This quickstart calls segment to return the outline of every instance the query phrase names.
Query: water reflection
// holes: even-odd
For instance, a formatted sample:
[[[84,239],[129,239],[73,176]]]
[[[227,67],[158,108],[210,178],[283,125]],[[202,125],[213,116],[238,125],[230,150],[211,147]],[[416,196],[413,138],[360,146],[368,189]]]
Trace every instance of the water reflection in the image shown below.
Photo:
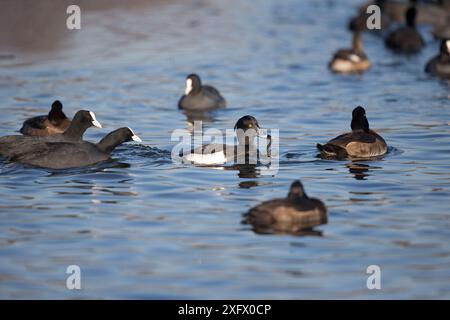
[[[259,185],[258,181],[252,180],[248,181],[244,181],[239,183],[239,188],[245,189],[249,189],[253,187],[255,187]]]
[[[355,179],[358,180],[364,180],[370,175],[366,173],[369,171],[370,166],[368,165],[356,163],[350,162],[352,163],[350,163],[346,165],[349,169],[349,172],[353,174]]]
[[[216,121],[216,119],[212,111],[202,111],[182,110],[185,115],[187,119],[187,121],[189,125],[188,129],[190,132],[193,131],[195,121],[201,121],[205,123],[211,123]]]
[[[241,178],[249,178],[253,179],[259,177],[261,174],[260,169],[257,168],[257,165],[253,164],[237,164],[233,165],[224,167],[225,170],[231,170],[238,171],[238,177]]]
[[[66,169],[43,169],[49,173],[49,177],[56,176],[64,176],[68,175],[69,176],[83,174],[88,174],[105,171],[107,169],[124,169],[129,168],[132,166],[128,163],[121,162],[115,159],[108,159],[110,160],[103,161],[98,163],[93,166],[76,168]]]
[[[349,172],[355,176],[353,177],[357,180],[366,180],[369,175],[370,177],[369,171],[376,169],[382,169],[382,167],[378,167],[372,166],[369,165],[356,162],[351,162],[345,165],[347,166],[345,167],[349,168]]]
[[[323,231],[319,230],[315,230],[314,228],[304,229],[297,225],[293,224],[278,224],[276,225],[267,225],[263,226],[259,225],[251,225],[251,229],[255,234],[262,235],[290,235],[302,237],[306,236],[323,237]],[[242,221],[242,224],[248,224],[244,221]]]

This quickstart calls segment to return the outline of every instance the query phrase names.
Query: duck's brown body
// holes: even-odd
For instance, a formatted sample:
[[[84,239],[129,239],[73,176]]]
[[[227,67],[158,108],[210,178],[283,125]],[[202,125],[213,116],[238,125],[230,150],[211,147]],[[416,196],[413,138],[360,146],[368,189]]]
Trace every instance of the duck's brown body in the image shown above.
[[[329,141],[324,145],[318,148],[323,152],[341,157],[348,157],[363,158],[380,156],[386,154],[388,150],[387,145],[384,139],[374,131],[370,130],[367,132],[360,130],[353,131],[343,134]]]
[[[336,73],[361,73],[367,70],[371,67],[371,63],[368,58],[363,49],[363,45],[361,36],[361,32],[357,30],[358,31],[354,31],[352,49],[342,49],[337,51],[333,56],[329,64],[330,70]]]
[[[413,54],[417,53],[425,46],[425,42],[420,34],[416,28],[416,7],[411,5],[405,13],[406,25],[399,28],[393,31],[386,37],[385,42],[386,47],[387,47],[398,53],[409,54]]]
[[[327,223],[327,211],[325,206],[319,199],[310,198],[299,201],[290,201],[286,199],[277,199],[265,202],[251,209],[250,210],[247,218],[247,222],[252,224],[261,226],[266,225],[278,230],[298,230],[310,228],[318,225]]]
[[[63,107],[60,101],[57,100],[52,103],[51,109],[48,115],[38,116],[28,119],[24,122],[22,127],[20,131],[23,135],[32,136],[38,136],[45,137],[65,132],[70,126],[71,122],[66,116],[62,110]]]
[[[382,156],[388,152],[388,146],[383,138],[373,130],[369,129],[369,124],[363,107],[359,106],[352,111],[352,120],[351,125],[352,131],[338,136],[332,139],[325,144],[317,144],[317,147],[323,156],[327,158],[331,157],[340,159],[351,158],[365,158]]]
[[[65,119],[58,123],[53,122],[49,120],[47,116],[38,116],[25,121],[20,131],[23,135],[34,136],[49,136],[62,133],[69,127],[71,122],[69,119]]]
[[[244,222],[252,225],[257,229],[263,232],[279,232],[296,233],[303,230],[312,228],[318,225],[326,224],[328,220],[326,207],[323,202],[317,199],[308,197],[304,192],[303,187],[299,181],[295,181],[292,185],[288,197],[283,199],[276,199],[264,202],[250,209],[245,217]]]

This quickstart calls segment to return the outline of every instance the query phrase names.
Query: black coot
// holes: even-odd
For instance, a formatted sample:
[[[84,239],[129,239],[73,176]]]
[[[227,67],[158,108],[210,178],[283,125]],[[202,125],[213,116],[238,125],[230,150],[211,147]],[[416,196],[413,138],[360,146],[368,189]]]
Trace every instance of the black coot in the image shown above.
[[[34,149],[27,152],[10,157],[9,160],[38,167],[54,169],[63,169],[87,166],[109,159],[111,152],[119,145],[130,140],[141,142],[141,140],[129,127],[125,127],[116,130],[108,134],[97,144],[85,141],[75,142],[66,141],[62,142],[47,142],[43,141],[39,144],[35,144]]]
[[[195,74],[190,74],[186,79],[186,86],[185,93],[180,99],[178,105],[179,109],[202,111],[225,107],[227,102],[225,100],[217,89],[211,86],[207,85],[202,85],[201,81],[199,76]]]

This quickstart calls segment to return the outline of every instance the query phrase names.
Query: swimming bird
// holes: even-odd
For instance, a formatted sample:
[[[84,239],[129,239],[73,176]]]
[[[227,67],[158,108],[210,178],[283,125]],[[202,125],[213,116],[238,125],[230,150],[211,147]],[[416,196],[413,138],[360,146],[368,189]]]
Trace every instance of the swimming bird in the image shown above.
[[[437,76],[443,79],[450,79],[450,39],[442,39],[440,47],[440,53],[436,56],[430,60],[428,62],[425,67],[425,72],[435,76]]]
[[[349,158],[364,158],[380,156],[386,154],[388,150],[387,145],[384,139],[374,131],[369,129],[369,123],[366,117],[366,113],[364,107],[358,106],[353,110],[352,115],[351,127],[352,131],[341,135],[327,142],[325,145],[317,144],[317,147],[323,156],[327,158],[330,157],[341,159]]]
[[[355,30],[353,34],[352,49],[342,49],[336,52],[333,57],[329,64],[329,68],[334,72],[339,73],[359,73],[363,72],[367,70],[371,67],[371,64],[363,49],[363,45],[360,31]]]
[[[48,136],[26,136],[16,135],[0,137],[0,155],[8,158],[13,157],[17,154],[21,154],[29,152],[33,150],[38,152],[38,147],[44,143],[49,142],[61,142],[65,141],[70,142],[76,142],[81,141],[84,134],[87,129],[93,126],[98,128],[102,128],[101,124],[98,122],[94,113],[87,110],[81,110],[76,113],[67,130],[63,133],[58,133]]]
[[[405,12],[409,7],[414,6],[417,12],[417,16],[416,20],[417,24],[424,24],[436,26],[444,23],[450,11],[449,12],[450,7],[444,3],[449,0],[420,0],[422,1],[414,0],[405,1],[391,0],[383,0],[382,12],[390,19],[393,21],[404,21]]]
[[[20,131],[23,135],[38,136],[47,136],[63,132],[69,127],[71,122],[66,116],[62,110],[63,106],[59,100],[55,100],[52,104],[50,112],[46,115],[38,116],[28,119],[24,122],[22,127]]]
[[[43,141],[39,144],[35,144],[33,149],[26,152],[20,153],[8,158],[11,161],[16,161],[25,164],[43,168],[56,169],[64,169],[87,166],[109,159],[112,151],[119,145],[125,142],[132,141],[142,142],[129,127],[124,127],[116,130],[105,136],[100,142],[95,144],[90,142],[84,141],[72,142],[68,141],[58,142],[49,142]]]
[[[412,6],[408,8],[405,14],[406,26],[403,26],[393,31],[389,34],[385,40],[385,45],[389,48],[393,50],[398,53],[413,54],[418,52],[426,45],[422,37],[416,28],[416,8]]]
[[[323,202],[318,199],[308,197],[305,192],[302,184],[299,180],[295,180],[291,186],[287,198],[276,199],[264,202],[250,209],[244,216],[243,223],[252,224],[259,232],[266,233],[275,233],[279,232],[296,233],[302,230],[309,229],[322,224],[326,224],[328,220],[327,213],[327,209]]]
[[[237,145],[215,144],[204,145],[193,150],[186,154],[180,154],[187,161],[195,164],[208,165],[212,165],[228,163],[249,164],[253,161],[256,165],[257,160],[260,155],[258,148],[254,141],[260,134],[260,127],[258,122],[255,117],[248,115],[240,118],[236,123],[234,129],[236,132],[238,143]],[[268,151],[267,157],[270,157],[270,152],[271,138],[269,134],[267,137],[268,143],[267,147]]]
[[[207,85],[202,85],[200,77],[196,74],[190,74],[186,79],[186,86],[185,93],[180,99],[178,105],[179,109],[202,111],[225,107],[227,102],[225,100],[217,89],[211,86]]]

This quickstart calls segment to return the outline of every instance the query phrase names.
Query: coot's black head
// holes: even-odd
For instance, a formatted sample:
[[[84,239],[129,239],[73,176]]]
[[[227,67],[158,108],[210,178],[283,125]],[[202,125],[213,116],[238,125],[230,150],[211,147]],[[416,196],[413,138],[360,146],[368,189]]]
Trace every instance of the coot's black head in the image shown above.
[[[202,84],[201,83],[200,77],[196,74],[191,74],[187,76],[186,81],[186,86],[185,93],[186,95],[198,93],[201,89]]]
[[[306,195],[304,191],[302,183],[298,180],[297,180],[292,183],[288,196],[288,199],[293,200],[300,198],[306,197]]]
[[[131,128],[127,127],[122,127],[111,132],[107,135],[97,144],[100,149],[104,152],[109,154],[119,145],[125,142],[134,141],[139,142],[143,141],[135,134]]]
[[[81,140],[86,130],[91,127],[94,126],[98,128],[102,128],[102,125],[97,121],[94,113],[90,111],[86,110],[79,110],[75,115],[71,122],[69,127],[63,134],[67,139],[74,140]]]
[[[408,8],[405,14],[405,17],[407,25],[414,28],[416,19],[417,12],[416,8],[413,6],[412,6]]]
[[[92,111],[84,110],[79,110],[75,115],[72,121],[71,125],[80,126],[88,128],[92,126],[94,126],[98,128],[102,128],[102,126],[97,120],[95,115]]]
[[[445,55],[449,56],[450,54],[450,39],[443,39],[441,40],[440,53],[443,55]]]
[[[127,142],[131,141],[142,142],[142,141],[134,132],[131,128],[127,127],[123,127],[116,130],[109,134],[113,134],[113,135],[117,141]]]
[[[361,130],[368,131],[369,129],[369,124],[366,116],[366,112],[364,108],[360,106],[358,106],[353,110],[352,114],[351,129],[354,130]]]
[[[48,119],[52,122],[59,122],[64,120],[67,118],[63,111],[62,112],[63,107],[62,103],[58,100],[55,100],[52,104],[51,109],[48,115]]]

